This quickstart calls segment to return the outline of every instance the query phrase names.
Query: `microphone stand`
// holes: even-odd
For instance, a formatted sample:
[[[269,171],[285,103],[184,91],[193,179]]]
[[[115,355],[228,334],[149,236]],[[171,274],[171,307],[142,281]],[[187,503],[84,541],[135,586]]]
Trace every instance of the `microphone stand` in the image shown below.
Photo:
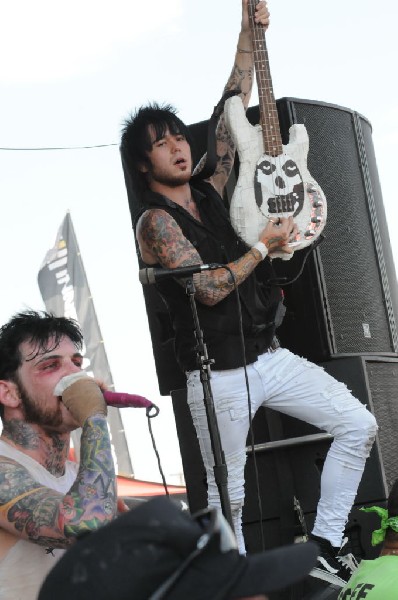
[[[208,358],[207,348],[203,338],[203,333],[200,327],[196,304],[194,299],[195,289],[194,283],[192,277],[186,280],[186,292],[189,298],[195,327],[195,335],[197,343],[197,357],[199,366],[200,376],[204,394],[204,401],[212,450],[214,459],[214,464],[213,471],[220,498],[222,513],[234,531],[231,508],[227,484],[228,476],[224,453],[222,448],[221,441],[210,383],[210,365],[214,360]]]

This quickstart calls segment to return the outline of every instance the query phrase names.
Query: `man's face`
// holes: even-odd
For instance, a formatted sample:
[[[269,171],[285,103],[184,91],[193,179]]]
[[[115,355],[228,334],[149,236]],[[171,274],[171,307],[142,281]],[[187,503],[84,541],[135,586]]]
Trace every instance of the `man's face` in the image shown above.
[[[167,129],[163,138],[156,140],[155,131],[150,127],[150,134],[152,143],[152,147],[148,154],[148,158],[150,162],[150,168],[143,167],[144,171],[148,173],[150,187],[156,186],[156,182],[170,187],[177,187],[186,183],[190,180],[192,169],[192,159],[190,146],[185,137],[181,134],[171,134]]]
[[[17,372],[17,379],[16,383],[22,404],[21,408],[28,423],[37,424],[46,429],[60,433],[69,432],[75,429],[79,426],[61,401],[53,392],[56,385],[63,377],[81,370],[83,356],[77,351],[73,342],[68,337],[62,337],[58,346],[48,352],[42,352],[36,355],[37,351],[36,346],[30,342],[23,342],[20,347],[22,358],[22,363]],[[48,345],[52,349],[52,344]]]

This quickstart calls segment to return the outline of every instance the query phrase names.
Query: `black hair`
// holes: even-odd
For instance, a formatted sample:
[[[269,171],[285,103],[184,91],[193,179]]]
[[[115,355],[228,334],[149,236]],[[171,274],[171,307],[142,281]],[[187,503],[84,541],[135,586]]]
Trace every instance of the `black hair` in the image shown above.
[[[62,337],[68,337],[75,345],[78,350],[82,350],[83,342],[83,336],[79,325],[75,320],[64,317],[58,317],[50,312],[29,310],[15,314],[5,325],[0,328],[0,380],[15,380],[17,369],[22,365],[22,357],[19,346],[24,342],[30,342],[36,345],[35,352],[30,359],[34,358],[42,352],[47,352],[56,348],[59,344]]]
[[[172,135],[182,134],[186,139],[192,150],[192,138],[188,128],[176,114],[176,109],[169,104],[160,105],[156,103],[152,103],[140,108],[125,121],[122,130],[120,149],[123,164],[124,168],[130,176],[132,184],[136,192],[140,193],[148,188],[147,178],[145,173],[141,172],[139,168],[142,165],[150,166],[150,162],[147,155],[152,148],[152,142],[150,134],[150,127],[152,127],[155,133],[155,139],[158,140],[164,136],[168,129]]]

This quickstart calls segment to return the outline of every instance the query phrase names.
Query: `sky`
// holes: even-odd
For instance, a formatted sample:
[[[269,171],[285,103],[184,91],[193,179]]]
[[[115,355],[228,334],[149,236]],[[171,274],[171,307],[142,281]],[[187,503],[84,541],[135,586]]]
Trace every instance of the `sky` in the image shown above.
[[[130,217],[118,147],[123,120],[138,106],[154,100],[173,104],[188,125],[209,118],[230,73],[240,26],[241,0],[177,0],[141,2],[134,0],[73,0],[63,3],[52,0],[1,0],[0,7],[0,239],[1,274],[0,323],[6,322],[14,312],[27,308],[44,309],[36,277],[46,252],[53,246],[58,229],[67,211],[71,214],[116,389],[145,396],[160,406],[160,414],[152,423],[162,465],[169,485],[182,482],[182,467],[170,398],[159,395]],[[276,98],[290,97],[320,101],[356,110],[370,121],[394,258],[398,265],[398,233],[393,223],[398,221],[396,178],[396,150],[398,111],[396,28],[398,9],[394,0],[336,0],[331,4],[316,0],[268,0],[272,20],[266,38]],[[161,481],[142,408],[121,411],[136,478]],[[258,104],[255,91],[250,105]]]

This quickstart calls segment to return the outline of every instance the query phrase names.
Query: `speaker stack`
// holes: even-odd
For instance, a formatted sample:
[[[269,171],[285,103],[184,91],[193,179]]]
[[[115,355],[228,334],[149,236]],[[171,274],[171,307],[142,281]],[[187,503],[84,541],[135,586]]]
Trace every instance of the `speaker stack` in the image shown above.
[[[277,102],[283,142],[287,144],[289,127],[294,123],[303,123],[307,129],[310,141],[308,169],[325,193],[328,205],[328,220],[324,231],[325,239],[307,258],[302,274],[294,283],[284,286],[287,313],[278,334],[282,345],[318,364],[337,379],[345,383],[354,394],[376,417],[379,427],[378,437],[370,456],[347,527],[354,551],[361,556],[373,557],[378,550],[370,546],[370,532],[378,526],[378,519],[358,511],[361,506],[385,503],[390,487],[398,475],[398,335],[397,331],[398,289],[369,121],[357,112],[332,104],[284,97]],[[244,510],[244,532],[249,552],[260,550],[263,544],[268,547],[291,541],[305,529],[312,526],[319,497],[320,475],[331,440],[330,436],[300,421],[262,408],[254,419],[255,457],[258,469],[259,489],[255,482],[253,452],[249,447],[246,471],[246,500]],[[161,394],[172,396],[190,506],[193,511],[206,505],[205,476],[196,437],[187,407],[183,375],[176,364],[172,349],[172,334],[165,306],[152,286],[147,286],[144,291]],[[292,280],[302,266],[304,249],[287,262],[275,261],[280,276]],[[202,156],[206,146],[207,122],[190,125],[196,144],[196,157]],[[226,202],[231,197],[239,169],[238,159],[227,186]],[[247,117],[252,124],[259,123],[258,106],[248,109]],[[133,196],[129,195],[131,213],[135,209]]]

